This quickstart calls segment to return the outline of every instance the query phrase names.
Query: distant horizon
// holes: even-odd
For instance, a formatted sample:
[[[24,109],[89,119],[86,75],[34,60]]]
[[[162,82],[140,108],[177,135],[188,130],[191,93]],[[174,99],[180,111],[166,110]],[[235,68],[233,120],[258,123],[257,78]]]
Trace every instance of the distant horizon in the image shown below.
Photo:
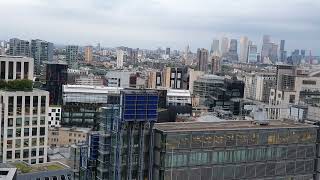
[[[241,36],[246,36],[261,48],[262,36],[266,34],[271,36],[272,41],[279,45],[281,39],[286,40],[285,48],[289,56],[294,49],[311,50],[313,55],[320,55],[320,12],[320,1],[310,0],[241,0],[237,1],[231,0],[139,0],[132,1],[128,0],[107,1],[97,0],[57,0],[53,1],[47,0],[1,0],[0,5],[1,27],[0,38],[5,40],[14,37],[25,39],[41,39],[58,44],[94,45],[99,42],[104,47],[115,47],[119,46],[136,47],[147,49],[151,49],[159,47],[168,47],[182,50],[189,44],[193,52],[198,48],[209,49],[213,39],[220,39],[225,36],[239,40]]]

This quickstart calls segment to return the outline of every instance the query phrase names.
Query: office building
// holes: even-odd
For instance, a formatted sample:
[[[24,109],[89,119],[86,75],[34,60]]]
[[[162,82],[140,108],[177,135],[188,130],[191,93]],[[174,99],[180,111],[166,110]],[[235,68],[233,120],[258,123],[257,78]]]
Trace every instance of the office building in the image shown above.
[[[46,65],[46,82],[45,86],[47,91],[49,91],[50,95],[50,97],[49,101],[50,105],[61,105],[62,103],[62,86],[66,84],[67,84],[68,78],[68,74],[67,69],[68,71],[68,66],[66,63],[62,62],[47,62]]]
[[[197,80],[200,76],[204,75],[204,72],[200,71],[196,71],[193,69],[189,68],[188,71],[188,81],[189,79],[188,87],[187,89],[189,90],[191,94],[193,94],[194,88],[194,84],[195,80]]]
[[[221,41],[221,55],[224,56],[227,52],[228,54],[229,48],[229,39],[227,37],[223,37]]]
[[[279,60],[282,62],[286,62],[287,56],[287,51],[285,51],[285,40],[281,40],[280,45],[280,56]]]
[[[248,37],[241,37],[240,40],[240,56],[239,61],[242,63],[247,63],[248,61],[248,45],[249,47]]]
[[[25,79],[32,80],[33,78],[33,72],[34,72],[33,68],[34,63],[32,58],[23,57],[19,56],[0,56],[0,78],[1,80],[8,81],[18,79],[22,80]]]
[[[251,121],[200,122],[178,123],[160,123],[155,125],[155,141],[154,176],[158,180],[174,180],[197,179],[206,180],[210,179],[215,180],[240,179],[252,180],[261,179],[271,180],[278,179],[318,179],[317,164],[318,153],[316,145],[317,139],[317,126],[277,120],[267,122],[267,124]]]
[[[153,175],[153,153],[154,146],[153,127],[154,123],[157,119],[157,114],[158,95],[157,91],[149,90],[128,90],[130,89],[121,91],[121,106],[117,105],[109,106],[102,108],[101,117],[101,129],[102,133],[100,137],[100,144],[98,160],[98,168],[97,179],[100,180],[143,179],[152,179]],[[112,162],[108,161],[112,158]]]
[[[1,80],[6,81],[6,88],[3,88],[0,92],[2,111],[0,114],[3,133],[1,137],[1,145],[2,162],[5,163],[19,161],[23,161],[30,164],[47,163],[48,114],[49,102],[49,92],[37,89],[33,89],[32,81],[33,77],[33,59],[24,57],[0,56]]]
[[[203,48],[199,49],[197,51],[198,69],[200,71],[207,72],[208,62],[208,56],[209,58],[208,50],[207,50]]]
[[[171,48],[167,47],[165,53],[167,55],[170,57],[171,53],[170,55],[170,49]]]
[[[220,49],[219,44],[220,46],[219,41],[220,40],[214,39],[212,42],[210,51],[210,55],[217,54],[221,55],[220,54]]]
[[[189,90],[175,89],[168,89],[167,92],[167,106],[191,106],[191,95]]]
[[[219,87],[223,87],[224,83],[224,78],[216,75],[202,75],[204,76],[200,76],[197,80],[194,81],[193,88],[193,95],[198,95],[200,98],[200,104],[202,105],[206,104],[205,103],[209,98],[209,97],[213,95],[212,93],[214,89],[218,88]]]
[[[49,162],[41,164],[32,164],[32,165],[22,162],[11,162],[13,163],[0,164],[1,169],[7,170],[10,169],[8,173],[4,179],[3,174],[0,175],[0,179],[5,180],[69,180],[73,179],[73,175],[71,170],[70,167],[63,163],[59,162]],[[9,179],[12,178],[13,176],[13,179]]]
[[[99,108],[106,106],[108,104],[119,104],[120,100],[120,90],[123,88],[113,87],[92,86],[78,85],[64,85],[62,90],[63,94],[62,117],[61,125],[70,127],[74,126],[81,127],[89,127],[95,130],[98,128],[99,112]]]
[[[35,73],[36,75],[40,75],[44,72],[40,72],[43,71],[45,68],[45,62],[52,62],[53,60],[53,43],[37,39],[35,40],[31,40],[31,56],[34,60],[34,67]]]
[[[270,35],[263,35],[263,44],[266,44],[271,42],[271,40]]]
[[[115,53],[117,53],[117,57],[116,66],[118,69],[122,69],[123,67],[124,55],[124,51],[120,50],[116,50],[118,51]]]
[[[69,147],[74,144],[81,144],[86,142],[88,138],[89,134],[89,133],[91,130],[90,128],[86,128],[72,127],[71,128],[65,127],[61,127],[59,128],[49,128],[49,133],[48,131],[49,136],[48,141],[48,146],[53,147]]]
[[[183,86],[183,77],[187,74],[187,70],[186,68],[170,67],[165,67],[163,71],[163,87],[165,87],[173,89],[184,89]]]
[[[75,45],[70,45],[66,47],[66,61],[69,66],[72,67],[76,66],[78,59],[78,57],[79,47]]]
[[[93,47],[91,46],[86,46],[84,50],[85,52],[84,51],[85,58],[85,62],[88,63],[92,63],[93,59]]]
[[[228,54],[228,60],[233,62],[238,61],[238,57],[237,48],[238,44],[236,39],[232,39],[231,38],[230,43]]]
[[[248,63],[257,63],[258,61],[258,56],[257,45],[249,45],[248,48]]]
[[[109,87],[116,87],[129,88],[130,86],[130,75],[136,72],[128,71],[114,70],[116,71],[108,71],[105,77],[106,77],[107,85]]]
[[[90,75],[84,75],[76,78],[75,80],[75,84],[77,85],[81,85],[96,86],[103,86],[105,84],[105,80],[104,78],[100,76],[96,76],[92,74],[88,74]]]
[[[9,50],[8,55],[13,56],[23,56],[30,57],[30,42],[25,40],[22,40],[15,38],[9,40]]]
[[[211,73],[214,74],[219,73],[221,70],[221,61],[219,56],[212,56],[211,59],[211,65],[212,65],[211,69]]]
[[[7,180],[17,180],[17,168],[9,167],[7,165],[3,164],[4,165],[0,164],[0,179]]]
[[[49,128],[61,127],[61,107],[59,106],[49,106],[48,114],[49,118],[48,116],[48,122]]]

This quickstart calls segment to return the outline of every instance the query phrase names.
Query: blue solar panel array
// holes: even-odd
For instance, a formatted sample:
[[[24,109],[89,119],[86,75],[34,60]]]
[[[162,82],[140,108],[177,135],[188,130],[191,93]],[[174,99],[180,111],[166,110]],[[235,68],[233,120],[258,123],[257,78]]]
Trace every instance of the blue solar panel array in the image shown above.
[[[156,121],[158,113],[157,114],[158,102],[158,95],[154,93],[149,94],[147,93],[140,93],[142,94],[136,93],[131,93],[133,94],[127,93],[129,94],[124,94],[123,99],[123,107],[122,105],[123,111],[123,115],[122,117],[123,121]]]

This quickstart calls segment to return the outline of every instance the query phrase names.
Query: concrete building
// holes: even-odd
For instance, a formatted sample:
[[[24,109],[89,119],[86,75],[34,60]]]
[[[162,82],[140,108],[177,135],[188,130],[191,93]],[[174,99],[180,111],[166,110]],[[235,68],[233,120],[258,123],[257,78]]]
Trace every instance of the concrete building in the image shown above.
[[[48,115],[49,116],[48,121],[49,128],[61,127],[61,107],[59,106],[49,106]]]
[[[166,55],[170,57],[171,53],[170,54],[170,49],[171,48],[167,47],[165,53]]]
[[[30,57],[30,42],[25,40],[21,40],[17,38],[14,38],[9,40],[9,50],[8,55],[13,56],[21,56]]]
[[[86,142],[89,135],[89,132],[92,130],[89,128],[81,128],[75,127],[69,128],[65,127],[62,127],[58,128],[50,128],[48,133],[49,135],[48,142],[48,146],[53,147],[69,147],[74,144],[79,144],[84,143]]]
[[[319,77],[313,76],[310,74],[300,74],[298,69],[294,66],[284,65],[277,65],[277,78],[276,80],[277,86],[270,91],[269,105],[281,106],[270,111],[269,110],[269,115],[273,118],[288,118],[288,106],[291,105],[312,102],[314,102],[308,98],[312,98],[312,96],[317,99],[320,96],[318,92],[320,91],[320,81]]]
[[[69,66],[72,67],[76,66],[78,60],[77,55],[78,57],[79,47],[75,45],[70,45],[66,47],[66,61]]]
[[[207,72],[208,65],[208,61],[209,55],[208,50],[207,50],[203,48],[199,49],[197,51],[198,69],[200,71]]]
[[[248,45],[249,47],[248,37],[244,36],[245,37],[241,37],[240,40],[240,55],[239,62],[243,63],[247,63],[248,61]]]
[[[316,150],[317,132],[317,126],[277,120],[278,121],[269,121],[267,125],[262,125],[258,122],[248,121],[203,122],[175,123],[160,123],[155,125],[155,148],[154,175],[155,179],[163,180],[206,179],[222,180],[233,179],[244,179],[248,180],[261,179],[271,180],[276,179],[318,179],[317,165],[316,160],[318,156],[318,151]]]
[[[53,60],[53,43],[48,42],[43,40],[35,39],[36,40],[31,40],[31,56],[34,60],[34,66],[35,74],[37,75],[41,75],[41,73],[44,75],[42,71],[45,69],[45,62],[52,62]]]
[[[92,63],[93,59],[93,47],[91,46],[86,46],[84,50],[85,52],[84,51],[85,55],[85,62],[88,63]]]
[[[10,168],[5,165],[4,166],[3,168],[1,163],[0,165],[0,179],[5,180],[17,180],[17,168]]]
[[[96,76],[92,74],[90,74],[86,76],[80,76],[80,77],[75,79],[75,84],[80,85],[97,86],[103,86],[104,84],[104,79],[100,76]]]
[[[118,51],[115,53],[117,53],[117,57],[116,66],[118,69],[122,69],[123,68],[124,56],[124,51],[120,50],[116,50]]]
[[[191,106],[191,95],[189,90],[168,89],[167,92],[167,106]]]
[[[214,74],[215,74],[221,71],[221,60],[219,56],[212,56],[211,59],[211,67],[212,65],[211,69],[211,73]]]
[[[198,79],[200,76],[204,75],[204,72],[200,71],[196,71],[193,69],[189,68],[188,70],[189,78],[189,88],[188,88],[191,94],[193,94],[194,90],[194,81]]]
[[[280,50],[279,54],[280,54],[279,60],[282,62],[286,62],[287,58],[287,51],[285,51],[285,40],[281,40],[280,45]]]
[[[109,87],[116,87],[129,88],[130,86],[130,75],[136,72],[124,71],[108,71],[106,75],[107,85]]]
[[[23,161],[30,164],[47,163],[48,114],[49,102],[49,92],[32,88],[33,68],[29,67],[33,64],[32,59],[23,57],[0,56],[1,72],[1,80],[7,81],[7,84],[14,83],[15,87],[6,86],[8,87],[0,91],[2,111],[0,114],[2,127],[1,145],[2,163],[19,161]],[[21,81],[22,77],[30,81]]]
[[[34,70],[33,64],[34,66],[33,59],[31,58],[19,56],[0,56],[0,77],[1,79],[6,81],[18,79],[23,80],[21,79],[26,79],[33,80],[33,68]]]
[[[187,71],[185,68],[171,67],[165,67],[163,71],[163,84],[162,86],[167,88],[178,89],[183,89],[183,77],[186,75]]]
[[[232,39],[231,38],[230,43],[228,54],[228,60],[233,61],[238,61],[239,59],[237,50],[238,48],[238,43],[236,39]]]

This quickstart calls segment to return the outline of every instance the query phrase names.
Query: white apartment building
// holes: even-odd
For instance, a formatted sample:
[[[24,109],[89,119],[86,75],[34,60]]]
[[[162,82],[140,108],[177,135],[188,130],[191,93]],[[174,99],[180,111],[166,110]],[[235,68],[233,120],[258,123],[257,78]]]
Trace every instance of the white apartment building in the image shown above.
[[[0,114],[1,120],[0,127],[1,139],[1,148],[0,152],[2,157],[0,160],[3,163],[18,161],[23,161],[30,164],[47,163],[48,124],[49,92],[36,89],[27,90],[21,89],[22,90],[4,89],[0,90],[1,108]],[[25,79],[32,80],[33,76],[33,60],[29,58],[21,57],[0,56],[1,80],[13,81],[19,79]]]
[[[61,107],[59,106],[50,106],[48,112],[48,124],[49,128],[60,127],[61,127],[60,122],[61,124]]]
[[[118,69],[122,69],[123,67],[124,55],[124,51],[120,50],[118,50],[116,51],[117,55],[117,59],[116,64]]]

